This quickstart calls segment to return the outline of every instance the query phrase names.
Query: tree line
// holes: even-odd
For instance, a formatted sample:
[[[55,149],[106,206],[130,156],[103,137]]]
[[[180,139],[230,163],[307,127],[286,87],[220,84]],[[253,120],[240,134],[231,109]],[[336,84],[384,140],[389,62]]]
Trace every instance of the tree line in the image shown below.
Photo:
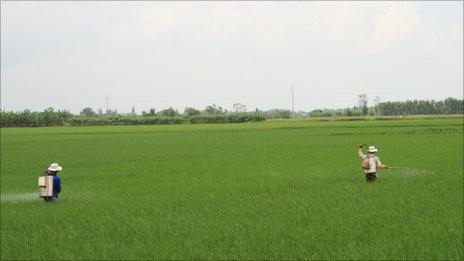
[[[385,102],[379,103],[375,109],[379,112],[380,115],[417,115],[424,114],[422,115],[435,114],[463,114],[463,100],[459,100],[454,98],[448,98],[443,101],[425,100],[414,100],[403,102]]]
[[[73,114],[66,110],[55,110],[51,107],[50,107],[41,112],[32,111],[28,109],[18,112],[0,110],[0,127],[31,127],[52,126],[67,125],[69,121],[73,116]]]
[[[264,116],[254,113],[232,113],[234,114],[222,115],[207,115],[185,116],[127,116],[122,115],[94,117],[71,117],[69,120],[69,124],[73,126],[93,126],[116,125],[153,125],[176,124],[183,124],[188,123],[192,124],[205,123],[233,123],[256,122],[265,120]]]
[[[233,110],[228,110],[216,105],[208,106],[202,110],[191,107],[186,107],[182,113],[170,107],[159,111],[152,109],[137,114],[133,107],[130,113],[119,113],[115,110],[108,110],[104,112],[100,109],[96,111],[89,107],[82,109],[79,115],[75,115],[66,110],[56,110],[50,107],[41,112],[36,112],[28,109],[17,112],[0,110],[0,127],[33,127],[69,125],[77,126],[98,125],[141,125],[195,123],[236,123],[261,121],[269,119],[311,118],[316,117],[352,117],[394,115],[394,116],[403,115],[463,114],[463,100],[448,98],[442,101],[428,100],[416,100],[380,102],[378,96],[374,101],[374,106],[368,106],[367,96],[360,93],[357,106],[340,109],[318,109],[308,112],[301,111],[294,113],[290,110],[284,109],[259,110],[247,111],[245,106],[238,103],[233,105]]]
[[[378,97],[374,101],[374,106],[368,106],[367,97],[364,93],[358,96],[359,100],[358,105],[352,107],[340,109],[317,109],[307,113],[306,117],[351,117],[374,116],[394,116],[417,115],[429,115],[452,114],[462,114],[464,110],[464,106],[463,100],[452,98],[447,98],[443,101],[427,100],[388,101],[382,103]]]

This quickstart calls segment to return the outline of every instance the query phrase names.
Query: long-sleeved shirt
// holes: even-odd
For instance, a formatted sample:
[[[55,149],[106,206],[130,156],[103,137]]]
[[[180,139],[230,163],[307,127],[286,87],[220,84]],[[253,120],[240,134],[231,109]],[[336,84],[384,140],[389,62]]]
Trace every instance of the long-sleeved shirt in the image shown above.
[[[384,166],[380,161],[378,157],[373,154],[371,154],[367,155],[363,154],[361,149],[358,150],[359,155],[362,160],[366,160],[367,157],[369,161],[369,169],[365,170],[365,173],[376,173],[378,168],[383,168]]]
[[[53,192],[60,193],[61,191],[61,180],[59,176],[53,176]]]

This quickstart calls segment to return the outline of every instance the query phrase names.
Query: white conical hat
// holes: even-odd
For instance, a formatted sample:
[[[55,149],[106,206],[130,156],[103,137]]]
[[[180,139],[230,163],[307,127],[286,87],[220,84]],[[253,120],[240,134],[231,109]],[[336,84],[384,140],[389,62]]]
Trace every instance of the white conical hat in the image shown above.
[[[377,152],[378,151],[374,146],[370,146],[368,149],[368,152]]]
[[[48,170],[53,171],[61,171],[62,169],[61,165],[60,167],[58,163],[53,163],[49,166]]]

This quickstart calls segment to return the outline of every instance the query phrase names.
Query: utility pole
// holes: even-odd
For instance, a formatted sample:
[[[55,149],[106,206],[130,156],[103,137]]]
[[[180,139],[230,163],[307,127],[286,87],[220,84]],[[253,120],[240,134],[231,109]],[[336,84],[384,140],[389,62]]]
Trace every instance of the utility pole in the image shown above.
[[[292,97],[291,95],[292,101],[292,118],[295,118],[294,103],[294,86],[292,83],[291,91]]]
[[[106,112],[108,112],[109,108],[109,97],[107,93],[106,95]]]

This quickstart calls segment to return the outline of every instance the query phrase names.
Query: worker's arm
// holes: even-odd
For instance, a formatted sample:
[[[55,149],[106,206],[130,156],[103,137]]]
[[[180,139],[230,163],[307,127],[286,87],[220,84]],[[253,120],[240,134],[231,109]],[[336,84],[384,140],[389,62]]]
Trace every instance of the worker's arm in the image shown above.
[[[387,166],[382,164],[379,158],[377,158],[377,164],[378,168],[380,168],[387,169],[388,167]]]
[[[359,147],[358,152],[360,158],[362,159],[366,158],[366,155],[362,153],[362,149],[363,148]]]

